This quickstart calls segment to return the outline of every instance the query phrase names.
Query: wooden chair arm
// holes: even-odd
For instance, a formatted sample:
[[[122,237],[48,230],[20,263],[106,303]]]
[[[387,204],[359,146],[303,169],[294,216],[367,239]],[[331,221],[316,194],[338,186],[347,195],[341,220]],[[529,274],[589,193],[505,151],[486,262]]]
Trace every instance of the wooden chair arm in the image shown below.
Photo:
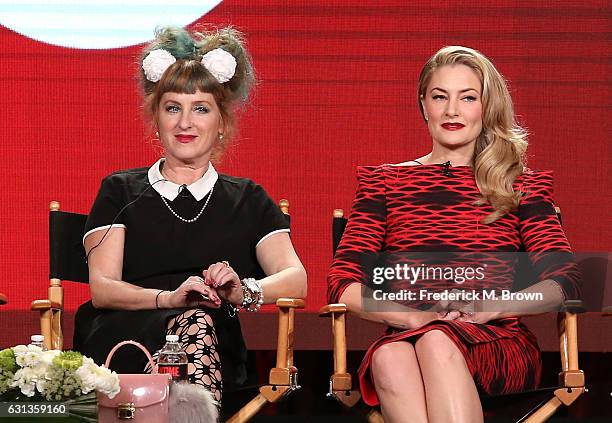
[[[4,294],[0,293],[0,305],[6,304],[8,302],[7,298]]]
[[[531,416],[535,419],[537,414],[541,412],[543,419],[539,420],[528,420],[526,422],[535,422],[546,421],[549,416],[562,404],[569,406],[586,390],[585,385],[585,376],[583,371],[579,369],[578,356],[577,321],[577,314],[573,311],[567,311],[559,316],[560,347],[562,371],[559,374],[559,389],[555,390],[553,398],[535,414]],[[566,301],[565,307],[572,310],[585,309],[579,300],[573,304],[569,301]]]
[[[31,306],[31,310],[36,311],[57,310],[61,309],[61,307],[60,303],[52,301],[46,299],[44,300],[36,300],[32,301]]]
[[[31,310],[40,312],[40,334],[44,336],[44,344],[47,349],[62,349],[63,345],[63,339],[61,317],[62,308],[59,302],[43,299],[45,300],[34,300],[31,304]]]
[[[295,308],[304,308],[306,302],[302,299],[286,298],[280,298],[275,302],[278,309],[278,334],[276,367],[272,368],[269,373],[269,385],[265,385],[259,388],[260,393],[231,417],[227,422],[230,423],[240,423],[247,422],[257,414],[265,404],[277,402],[286,395],[299,388],[297,381],[297,376],[298,370],[293,364],[293,340]],[[286,200],[281,200],[281,208],[283,206],[282,202],[286,202]]]
[[[345,304],[341,303],[337,303],[333,304],[329,304],[325,306],[324,306],[320,309],[319,314],[322,317],[331,316],[333,312],[334,313],[345,313],[347,312],[347,308]]]
[[[559,315],[558,322],[559,339],[560,343],[561,363],[562,371],[579,370],[578,365],[578,350],[577,327],[577,314],[569,311]]]
[[[587,311],[587,309],[585,303],[581,300],[566,300],[563,304],[562,311],[566,312],[577,313],[582,313]]]
[[[332,397],[347,407],[353,407],[361,398],[361,393],[357,390],[353,390],[352,376],[347,370],[347,354],[346,331],[346,315],[348,311],[346,305],[342,303],[324,305],[319,311],[320,317],[330,317],[332,327],[333,345],[334,373],[331,375],[328,396]],[[378,421],[372,420],[368,419],[368,421]]]
[[[562,370],[559,374],[559,384],[560,388],[555,391],[555,398],[562,403],[568,406],[578,398],[585,390],[585,376],[583,371],[579,369],[578,356],[577,321],[578,316],[574,310],[583,310],[584,308],[580,301],[566,301],[564,307],[568,310],[572,310],[559,315],[559,331],[561,364]],[[554,412],[555,407],[550,409]]]
[[[305,302],[303,299],[285,298],[279,298],[276,302],[276,306],[280,308],[282,307],[295,308],[304,308],[305,306]]]
[[[294,337],[294,327],[295,309],[300,308],[304,308],[306,302],[302,299],[286,298],[281,298],[276,301],[278,309],[278,333],[277,348],[276,367],[271,369],[269,381],[270,385],[290,385],[295,378],[297,371],[293,363]]]
[[[351,376],[347,371],[347,366],[346,362],[347,356],[346,331],[346,320],[347,306],[342,303],[336,303],[334,304],[329,304],[321,308],[319,312],[321,317],[331,317],[333,341],[334,373],[331,378],[331,387],[332,391],[350,391],[352,388],[352,380]]]

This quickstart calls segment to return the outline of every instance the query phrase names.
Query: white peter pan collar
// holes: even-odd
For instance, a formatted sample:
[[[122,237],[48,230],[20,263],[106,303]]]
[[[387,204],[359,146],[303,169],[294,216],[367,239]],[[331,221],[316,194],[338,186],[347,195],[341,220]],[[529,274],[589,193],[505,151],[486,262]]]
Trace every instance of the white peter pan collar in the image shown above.
[[[148,175],[149,182],[157,192],[168,200],[173,201],[178,195],[182,186],[173,182],[166,180],[160,172],[160,166],[166,160],[162,158],[149,168]],[[210,161],[208,168],[204,175],[194,183],[185,186],[197,201],[202,200],[211,190],[218,179],[218,174]]]

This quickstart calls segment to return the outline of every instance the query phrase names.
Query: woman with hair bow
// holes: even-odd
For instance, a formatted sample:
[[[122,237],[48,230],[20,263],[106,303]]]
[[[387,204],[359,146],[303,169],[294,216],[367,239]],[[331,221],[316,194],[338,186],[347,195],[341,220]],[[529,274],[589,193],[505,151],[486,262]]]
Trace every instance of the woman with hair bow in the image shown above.
[[[251,63],[240,33],[230,28],[209,32],[191,34],[181,28],[164,28],[156,32],[156,39],[144,49],[140,76],[144,98],[144,108],[151,120],[163,149],[163,157],[150,167],[116,172],[104,179],[87,221],[84,242],[89,266],[91,301],[81,306],[76,317],[74,348],[102,363],[108,352],[117,342],[127,339],[139,341],[152,351],[160,350],[166,334],[176,334],[189,359],[188,374],[190,381],[207,387],[219,402],[224,388],[243,384],[246,378],[246,353],[236,309],[257,311],[262,303],[273,303],[280,297],[304,297],[306,293],[306,273],[289,239],[289,222],[261,186],[250,180],[217,173],[212,163],[219,159],[236,133],[236,109],[246,104],[255,79]],[[123,373],[140,373],[146,365],[138,353],[123,349],[113,358],[113,369]]]

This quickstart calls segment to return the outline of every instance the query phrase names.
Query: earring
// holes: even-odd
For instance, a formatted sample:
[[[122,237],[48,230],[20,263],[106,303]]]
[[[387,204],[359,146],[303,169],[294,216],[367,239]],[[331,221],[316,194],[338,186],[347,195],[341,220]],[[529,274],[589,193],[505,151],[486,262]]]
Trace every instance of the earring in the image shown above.
[[[218,136],[220,142],[223,142],[224,138],[224,134],[223,133],[219,133]]]
[[[424,118],[427,123],[428,121],[429,120],[427,115],[424,114]]]

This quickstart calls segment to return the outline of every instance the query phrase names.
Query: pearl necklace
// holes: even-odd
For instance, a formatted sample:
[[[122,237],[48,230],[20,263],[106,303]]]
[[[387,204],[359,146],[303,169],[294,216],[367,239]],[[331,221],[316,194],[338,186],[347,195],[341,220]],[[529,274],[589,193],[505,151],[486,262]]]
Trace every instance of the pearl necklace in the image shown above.
[[[176,213],[170,206],[164,196],[160,194],[160,196],[163,202],[172,214],[177,218],[182,221],[186,223],[192,223],[198,220],[203,213],[207,206],[212,196],[213,192],[214,186],[212,186],[208,196],[203,206],[199,212],[196,216],[190,219],[186,219]]]

